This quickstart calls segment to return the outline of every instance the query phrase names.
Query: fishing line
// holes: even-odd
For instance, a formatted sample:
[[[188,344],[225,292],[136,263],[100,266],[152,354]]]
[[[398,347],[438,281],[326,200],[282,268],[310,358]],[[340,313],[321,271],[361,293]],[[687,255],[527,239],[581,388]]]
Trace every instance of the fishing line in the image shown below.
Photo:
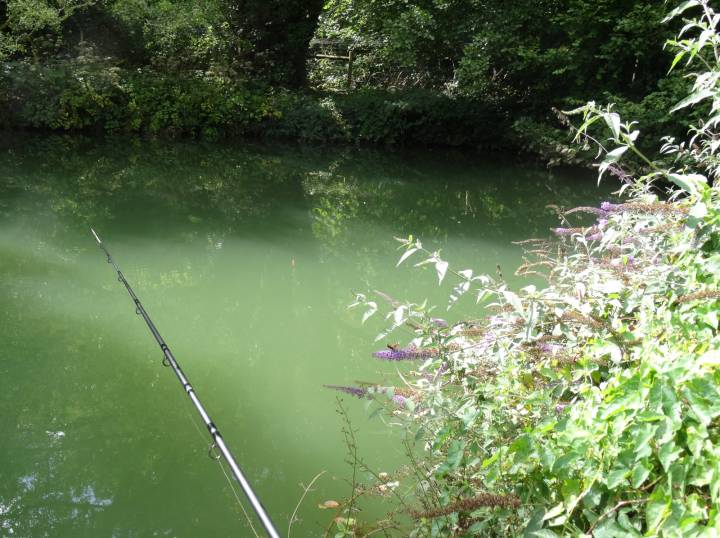
[[[210,454],[216,447],[219,452],[218,458],[222,456],[239,484],[270,538],[280,538],[279,534],[259,499],[254,492],[250,484],[242,472],[237,462],[227,446],[219,430],[210,417],[189,381],[138,297],[96,232],[91,228],[92,233],[100,247],[107,257],[107,262],[112,265],[117,274],[118,281],[122,283],[134,303],[136,314],[141,316],[158,344],[163,354],[162,365],[171,368],[203,421],[213,441],[209,449]]]
[[[235,498],[245,517],[247,522],[256,538],[259,538],[251,519],[244,506],[235,488],[222,463],[218,458],[217,462],[221,469]],[[192,423],[201,439],[204,443],[204,437],[200,428],[196,421],[186,409],[186,415],[190,422]]]

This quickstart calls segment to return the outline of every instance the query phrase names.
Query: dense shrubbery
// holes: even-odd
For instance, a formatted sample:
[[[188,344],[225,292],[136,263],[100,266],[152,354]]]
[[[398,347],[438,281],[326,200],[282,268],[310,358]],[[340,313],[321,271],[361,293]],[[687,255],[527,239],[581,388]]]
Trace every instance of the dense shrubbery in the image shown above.
[[[276,137],[316,142],[352,142],[378,144],[497,145],[497,138],[487,125],[497,126],[500,119],[497,112],[479,102],[464,98],[450,98],[432,91],[416,90],[393,92],[369,90],[347,94],[316,95],[269,89],[202,72],[171,76],[151,70],[124,70],[106,67],[92,59],[59,65],[7,64],[2,79],[9,92],[0,104],[0,122],[10,127],[117,132],[163,133],[203,136],[235,135]]]
[[[195,135],[210,134],[230,128],[241,130],[249,123],[258,122],[267,111],[267,100],[258,92],[252,92],[239,85],[226,80],[192,74],[181,76],[160,75],[152,70],[125,70],[110,68],[94,63],[78,65],[34,65],[26,63],[6,65],[3,81],[11,93],[5,100],[1,117],[8,127],[73,130],[92,129],[100,131],[141,132],[155,133],[164,132]]]
[[[315,141],[341,141],[377,144],[463,145],[491,145],[497,143],[497,137],[487,127],[497,125],[501,120],[497,112],[477,101],[459,98],[449,98],[431,91],[415,90],[393,92],[366,90],[345,95],[339,94],[319,98],[314,96],[285,94],[274,101],[281,113],[265,124],[264,132],[268,135]]]
[[[718,311],[720,296],[720,193],[717,186],[719,137],[714,130],[720,122],[720,36],[716,29],[720,19],[704,0],[683,2],[673,16],[699,11],[676,44],[677,60],[701,65],[705,71],[693,74],[693,91],[674,108],[711,104],[712,112],[699,123],[686,144],[667,139],[661,152],[673,162],[668,168],[647,157],[637,146],[638,131],[634,123],[623,123],[616,111],[590,103],[574,111],[583,117],[577,140],[601,145],[600,173],[621,177],[624,201],[557,211],[562,221],[553,238],[524,241],[527,259],[517,273],[547,280],[545,289],[529,285],[514,293],[502,279],[451,268],[436,252],[429,252],[414,238],[401,240],[404,251],[400,261],[425,253],[420,264],[434,267],[441,282],[450,274],[455,281],[449,307],[469,292],[491,302],[482,318],[444,325],[423,305],[397,302],[380,293],[390,303],[389,326],[377,339],[408,325],[416,337],[404,350],[394,346],[376,354],[378,358],[397,361],[418,360],[415,370],[403,372],[399,386],[333,387],[357,396],[374,399],[408,430],[408,439],[423,440],[424,453],[410,451],[409,471],[375,477],[376,483],[356,489],[336,520],[339,537],[403,526],[396,516],[362,529],[353,510],[357,496],[372,492],[395,497],[399,512],[406,512],[415,521],[406,532],[412,536],[651,536],[716,537],[720,526],[720,344]],[[647,174],[635,176],[618,163],[631,153],[644,163]],[[591,127],[602,125],[610,132],[609,143],[589,137]],[[355,305],[367,307],[364,320],[378,310],[378,304],[361,295]],[[659,196],[660,180],[676,187]],[[577,219],[589,215],[591,224]]]
[[[415,143],[502,147],[530,151],[555,162],[587,160],[566,144],[567,134],[551,109],[574,108],[587,93],[616,104],[619,111],[639,120],[645,132],[654,125],[664,133],[680,134],[691,118],[666,119],[662,112],[680,96],[681,78],[662,80],[669,61],[659,46],[673,29],[657,29],[666,8],[653,1],[524,0],[511,5],[496,0],[404,1],[334,0],[306,2],[260,2],[252,0],[169,1],[131,0],[11,0],[0,4],[0,121],[7,128],[125,131],[215,136],[220,134],[273,135],[317,141],[358,141],[372,143]],[[346,93],[346,64],[332,60],[309,61],[312,92],[304,86],[309,40],[315,30],[315,37],[340,41],[354,50],[354,86]]]
[[[551,109],[575,108],[590,94],[606,102],[615,102],[620,112],[639,121],[648,135],[683,134],[692,119],[677,114],[670,122],[665,116],[666,105],[681,98],[683,89],[681,77],[665,78],[670,61],[661,44],[674,33],[675,25],[659,25],[667,9],[662,3],[651,1],[524,0],[510,4],[494,0],[459,0],[440,2],[423,0],[376,2],[369,0],[328,0],[318,28],[318,36],[339,40],[354,50],[355,59],[353,71],[355,87],[388,88],[422,87],[449,95],[467,97],[516,120],[504,126],[502,145],[539,154],[552,161],[575,161],[577,152],[567,145],[567,133]],[[343,88],[345,64],[320,59],[311,70],[311,79],[321,87]],[[587,161],[587,155],[577,160]]]

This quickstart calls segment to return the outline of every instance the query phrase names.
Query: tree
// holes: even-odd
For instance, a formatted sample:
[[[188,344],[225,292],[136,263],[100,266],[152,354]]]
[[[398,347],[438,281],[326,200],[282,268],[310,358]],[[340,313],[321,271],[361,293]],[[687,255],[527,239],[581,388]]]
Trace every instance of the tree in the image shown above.
[[[236,37],[251,45],[251,50],[244,54],[253,71],[272,84],[277,84],[295,88],[302,87],[306,81],[306,59],[309,42],[315,31],[323,4],[323,0],[224,0],[227,18]]]
[[[96,4],[98,0],[10,0],[0,3],[0,59],[16,54],[24,54],[31,55],[37,60],[41,55],[55,52],[61,44],[63,24],[76,13],[84,10]]]

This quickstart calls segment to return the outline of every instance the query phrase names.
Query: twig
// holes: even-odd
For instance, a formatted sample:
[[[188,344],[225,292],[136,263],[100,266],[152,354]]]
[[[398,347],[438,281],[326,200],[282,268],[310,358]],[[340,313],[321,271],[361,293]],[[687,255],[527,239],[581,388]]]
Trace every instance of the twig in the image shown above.
[[[290,538],[292,524],[294,523],[296,514],[304,499],[310,489],[317,479],[321,476],[327,471],[323,470],[314,477],[308,485],[304,489],[304,491],[291,516],[289,520],[287,537]]]
[[[644,498],[642,499],[630,500],[622,501],[618,502],[615,506],[601,515],[591,526],[588,530],[587,534],[592,534],[592,532],[599,522],[605,518],[612,513],[616,511],[620,508],[627,505],[647,502],[650,498]]]

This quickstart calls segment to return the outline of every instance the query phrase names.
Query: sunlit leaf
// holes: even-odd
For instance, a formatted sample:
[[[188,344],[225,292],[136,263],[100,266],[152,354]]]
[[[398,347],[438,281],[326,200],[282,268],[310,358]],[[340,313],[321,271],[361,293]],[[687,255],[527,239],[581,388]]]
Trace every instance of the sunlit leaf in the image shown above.
[[[448,267],[448,262],[438,259],[435,263],[435,267],[440,284],[445,277]]]
[[[362,320],[361,322],[364,323],[373,315],[376,313],[378,308],[376,303],[372,301],[369,301],[365,304],[369,307],[363,315]]]
[[[416,248],[412,248],[403,253],[396,265],[397,267],[419,249]]]
[[[713,96],[713,90],[706,88],[697,91],[688,96],[675,105],[670,111],[671,113],[681,109],[695,104],[703,100]]]
[[[554,518],[563,513],[565,509],[565,505],[561,502],[550,509],[545,513],[542,519],[544,521]]]
[[[686,174],[668,173],[668,178],[674,183],[687,192],[693,195],[697,195],[703,186],[707,184],[707,179],[705,176],[698,174]]]

